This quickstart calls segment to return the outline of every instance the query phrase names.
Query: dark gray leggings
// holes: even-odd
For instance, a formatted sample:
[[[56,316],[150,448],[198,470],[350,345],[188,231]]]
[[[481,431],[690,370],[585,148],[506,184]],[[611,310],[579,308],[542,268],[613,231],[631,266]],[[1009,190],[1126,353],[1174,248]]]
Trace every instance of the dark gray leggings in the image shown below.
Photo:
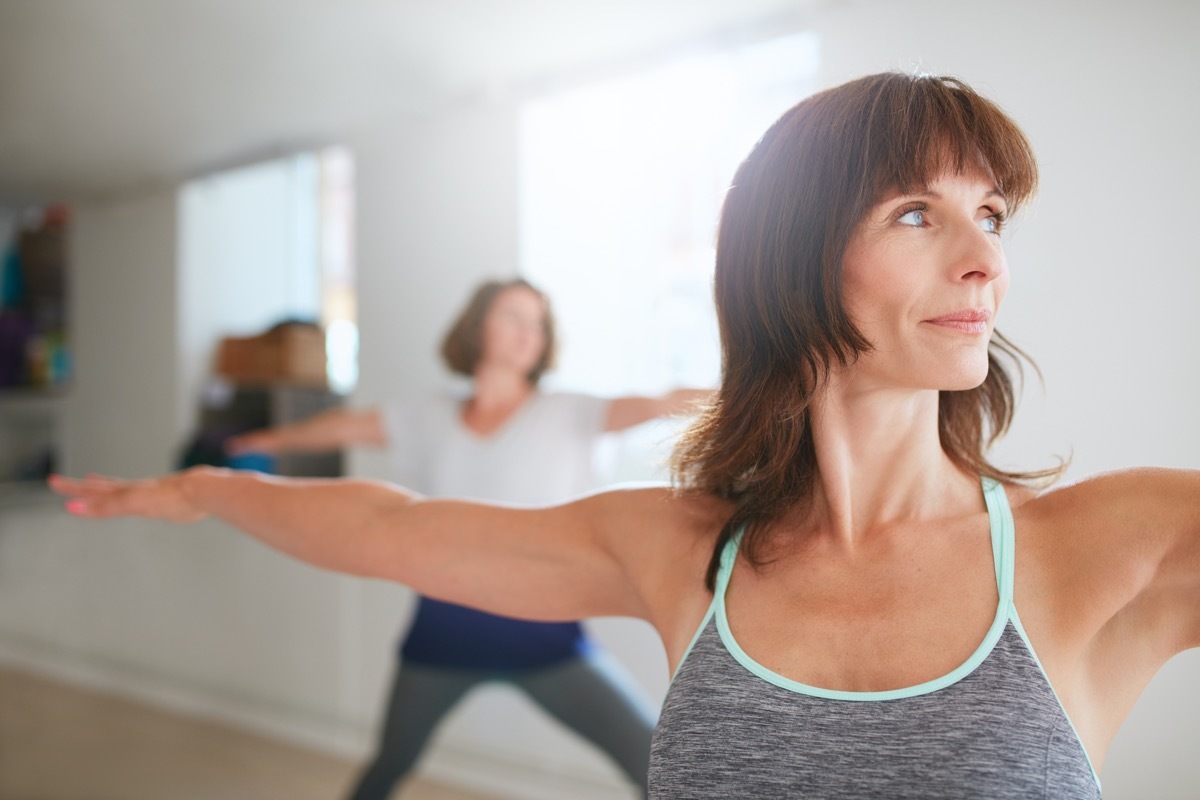
[[[520,688],[551,715],[607,753],[645,795],[650,742],[656,720],[656,711],[625,669],[610,655],[601,651],[543,669],[507,671],[437,668],[418,665],[398,665],[376,755],[361,776],[351,796],[352,800],[386,800],[395,785],[410,772],[437,723],[467,692],[485,682],[501,681]]]

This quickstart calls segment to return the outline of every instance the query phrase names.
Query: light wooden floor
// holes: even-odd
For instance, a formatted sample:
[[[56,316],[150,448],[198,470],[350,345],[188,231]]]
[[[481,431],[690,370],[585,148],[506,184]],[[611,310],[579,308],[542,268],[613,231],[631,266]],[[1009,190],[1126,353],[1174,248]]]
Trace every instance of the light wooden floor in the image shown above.
[[[0,800],[301,800],[340,800],[355,774],[355,763],[214,723],[182,717],[119,698],[86,691],[29,674],[0,668]],[[482,795],[465,792],[417,779],[395,795],[404,800],[495,800]]]

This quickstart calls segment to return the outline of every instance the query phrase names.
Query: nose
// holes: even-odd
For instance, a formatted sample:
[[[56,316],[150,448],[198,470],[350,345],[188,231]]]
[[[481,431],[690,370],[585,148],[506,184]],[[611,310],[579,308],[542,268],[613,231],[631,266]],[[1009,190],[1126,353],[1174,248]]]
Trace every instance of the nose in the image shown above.
[[[953,279],[964,281],[977,281],[988,282],[1004,274],[1007,268],[1003,248],[998,235],[984,231],[974,220],[969,220],[958,226],[959,232],[955,239],[955,251],[952,266]]]

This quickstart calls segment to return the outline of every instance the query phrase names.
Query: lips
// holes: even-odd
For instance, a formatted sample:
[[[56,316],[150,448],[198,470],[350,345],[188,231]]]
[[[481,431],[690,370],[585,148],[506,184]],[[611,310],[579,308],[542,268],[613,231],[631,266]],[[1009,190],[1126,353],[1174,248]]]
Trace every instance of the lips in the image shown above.
[[[923,321],[927,324],[937,327],[969,334],[986,333],[991,314],[990,310],[983,308],[964,309]]]

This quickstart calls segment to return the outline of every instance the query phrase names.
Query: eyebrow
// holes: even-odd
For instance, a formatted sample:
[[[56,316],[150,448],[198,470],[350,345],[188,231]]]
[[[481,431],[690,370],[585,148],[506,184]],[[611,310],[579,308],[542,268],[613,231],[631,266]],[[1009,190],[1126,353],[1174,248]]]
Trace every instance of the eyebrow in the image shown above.
[[[936,200],[943,199],[941,194],[929,188],[923,188],[919,191],[911,193],[905,193],[901,195],[908,194],[909,196],[924,197]],[[1006,195],[997,188],[994,187],[983,196],[986,198],[997,197],[1003,200],[1007,201]]]

